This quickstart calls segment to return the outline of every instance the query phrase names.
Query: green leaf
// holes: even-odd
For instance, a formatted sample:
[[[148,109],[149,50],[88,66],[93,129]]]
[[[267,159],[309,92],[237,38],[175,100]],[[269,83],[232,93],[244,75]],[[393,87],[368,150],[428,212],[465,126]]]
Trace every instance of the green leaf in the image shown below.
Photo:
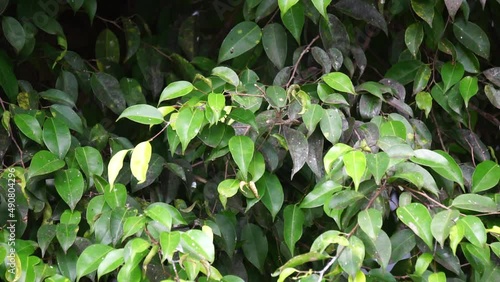
[[[60,223],[65,224],[79,224],[81,220],[81,212],[79,211],[75,211],[65,210],[62,214],[60,218]]]
[[[351,80],[348,76],[343,73],[339,72],[333,72],[323,76],[322,79],[329,86],[335,90],[348,93],[355,95],[356,95],[356,93],[353,85]]]
[[[497,205],[490,197],[474,194],[463,194],[458,196],[453,200],[452,205],[457,208],[463,210],[468,210],[480,212],[485,213],[489,213],[498,211]]]
[[[52,224],[44,224],[40,226],[40,227],[37,231],[37,242],[39,246],[41,251],[42,257],[44,257],[45,252],[49,246],[56,234],[56,226]]]
[[[16,114],[14,117],[14,121],[16,125],[23,134],[32,140],[38,143],[38,144],[42,144],[42,129],[37,119],[33,116],[26,114]]]
[[[468,241],[474,245],[481,248],[485,246],[487,237],[486,236],[486,231],[483,223],[478,217],[469,215],[459,219],[457,222],[458,225],[461,225],[464,231],[464,234]]]
[[[193,110],[187,107],[183,107],[179,112],[175,125],[177,134],[182,145],[182,152],[184,153],[190,141],[196,137],[200,131],[202,126],[205,119],[203,111],[197,108]]]
[[[490,51],[490,44],[488,35],[477,25],[470,21],[466,21],[462,18],[457,18],[453,24],[453,32],[456,39],[468,49],[480,56],[486,59],[490,58],[489,57]]]
[[[357,272],[359,271],[362,265],[363,261],[365,257],[365,247],[362,241],[357,237],[353,235],[349,239],[349,243],[348,247],[340,248],[337,251],[339,264],[344,271],[348,273],[350,277],[356,277]]]
[[[176,81],[171,83],[166,87],[165,87],[160,96],[158,104],[159,105],[162,101],[169,100],[184,96],[188,94],[192,91],[193,91],[194,87],[190,82],[186,81]]]
[[[362,198],[365,198],[363,194],[356,191],[350,190],[343,190],[339,192],[338,192],[333,195],[328,203],[328,207],[331,209],[335,209],[340,210],[344,209],[351,205],[352,205]]]
[[[273,23],[266,26],[263,30],[262,39],[262,43],[264,47],[264,50],[267,56],[271,61],[278,69],[282,69],[284,67],[287,54],[287,37],[286,32],[282,25],[277,23]]]
[[[451,227],[455,225],[455,223],[459,218],[460,215],[458,211],[453,209],[448,209],[450,210],[445,210],[435,214],[432,220],[431,225],[431,231],[433,236],[436,240],[441,246],[441,248],[444,248],[444,241],[449,237]]]
[[[219,198],[224,208],[226,207],[227,198],[233,197],[238,192],[239,186],[239,181],[235,179],[226,179],[219,183],[217,190],[219,194]]]
[[[73,108],[75,107],[76,97],[71,96],[67,93],[57,89],[49,89],[49,90],[42,92],[39,93],[40,97],[44,99],[58,104],[62,104],[70,107]]]
[[[122,184],[116,184],[111,190],[108,185],[104,191],[104,196],[107,204],[113,209],[114,209],[126,206],[127,196],[127,191],[126,187]]]
[[[181,233],[177,231],[172,231],[174,232],[162,232],[160,235],[160,244],[162,252],[162,264],[167,258],[169,262],[171,262],[174,254],[177,250],[178,245],[179,246],[181,238]]]
[[[299,266],[307,263],[325,259],[329,257],[325,255],[317,252],[312,251],[307,253],[306,253],[295,256],[290,259],[283,265],[270,275],[273,277],[280,275],[280,279],[284,276],[283,274],[288,272],[287,269],[293,269],[293,267]],[[285,281],[283,280],[277,280],[280,281]]]
[[[124,264],[124,249],[115,249],[107,253],[100,263],[97,269],[98,280],[104,275],[110,273],[110,272],[115,270],[119,267]]]
[[[78,230],[78,225],[74,224],[58,224],[56,227],[56,236],[61,247],[65,253],[66,253],[68,249],[72,246],[76,239],[76,237]]]
[[[83,4],[83,7],[87,14],[88,14],[90,22],[92,23],[96,13],[97,7],[97,0],[85,0]]]
[[[420,69],[422,65],[423,65],[421,61],[417,60],[405,60],[392,65],[390,69],[386,72],[385,77],[388,78],[393,79],[404,85],[405,85],[411,82],[415,79],[417,73]]]
[[[81,134],[83,134],[83,125],[80,117],[73,109],[65,105],[55,104],[50,106],[50,110],[52,114],[53,117],[60,119],[71,129]]]
[[[432,0],[411,0],[411,5],[413,9],[414,12],[421,18],[428,23],[431,28],[432,28],[433,19],[434,17],[434,8],[435,2]]]
[[[325,110],[319,105],[317,104],[313,104],[302,116],[305,125],[308,130],[308,136],[309,136],[313,133],[316,128],[317,125],[321,120],[325,114]]]
[[[69,170],[60,171],[56,173],[54,181],[56,189],[61,198],[70,208],[73,211],[77,204],[80,200],[83,194],[85,186],[84,180],[82,175],[80,171],[76,169],[67,169]]]
[[[383,221],[381,211],[371,208],[370,209],[359,212],[357,217],[358,223],[361,229],[374,241],[376,240],[378,236],[382,226]]]
[[[395,263],[406,258],[407,254],[411,252],[414,248],[416,244],[415,238],[415,234],[411,230],[407,229],[397,231],[390,239],[391,241],[392,250],[390,262]]]
[[[427,65],[423,65],[421,66],[420,66],[416,73],[413,85],[413,94],[416,94],[420,92],[426,88],[429,80],[430,79],[431,71],[430,67]]]
[[[468,106],[469,99],[476,95],[479,89],[478,85],[478,81],[477,77],[465,76],[460,82],[459,89],[460,93],[464,100],[466,108]]]
[[[217,67],[212,70],[212,75],[216,76],[220,78],[226,82],[236,87],[240,84],[240,81],[238,76],[235,71],[227,67],[219,66],[221,67]]]
[[[122,91],[121,90],[120,85],[117,79],[111,75],[103,72],[99,72],[92,75],[91,80],[91,86],[93,91],[95,95],[101,102],[101,103],[107,107],[116,114],[119,115],[126,107],[126,102]]]
[[[28,178],[31,178],[35,176],[43,175],[59,170],[65,166],[65,162],[61,160],[54,154],[50,152],[45,150],[41,150],[36,153],[33,157],[28,171]]]
[[[138,144],[132,151],[130,163],[130,168],[133,176],[138,180],[138,184],[143,183],[147,178],[147,172],[149,164],[150,158],[151,160],[152,149],[151,145],[149,141],[145,141]]]
[[[313,190],[307,194],[301,202],[299,207],[303,209],[313,208],[321,206],[325,204],[326,200],[330,198],[332,194],[341,190],[342,186],[328,179],[327,181],[316,184]]]
[[[141,215],[137,216],[134,216],[128,217],[124,220],[123,227],[122,243],[127,237],[134,235],[143,229],[147,221],[146,217]]]
[[[425,272],[432,261],[433,259],[433,255],[429,253],[422,253],[418,258],[415,264],[415,275],[420,276]]]
[[[294,205],[290,205],[285,208],[283,213],[284,221],[284,229],[283,234],[285,243],[289,249],[289,250],[293,257],[295,250],[295,245],[297,241],[301,238],[303,230],[303,225],[305,220],[305,216],[302,210],[298,206]]]
[[[275,174],[270,174],[272,173],[265,172],[263,176],[256,183],[256,187],[264,187],[265,193],[261,197],[261,201],[264,205],[270,212],[273,219],[274,220],[279,211],[280,211],[284,201],[284,194],[282,186],[278,178]]]
[[[462,171],[454,159],[447,153],[443,151],[439,150],[435,150],[434,152],[435,152],[446,158],[447,162],[448,162],[447,166],[443,167],[432,167],[432,169],[445,178],[449,180],[451,180],[459,184],[462,189],[463,189],[464,185],[464,180],[463,176]]]
[[[491,103],[494,106],[499,109],[500,109],[500,90],[497,89],[492,86],[493,85],[487,84],[484,88],[484,92]]]
[[[337,143],[332,147],[331,147],[325,155],[323,159],[326,172],[329,173],[332,169],[334,163],[341,157],[353,149],[351,146],[341,143]]]
[[[105,29],[100,32],[97,38],[95,48],[96,60],[102,60],[117,63],[119,63],[120,59],[120,47],[118,39],[114,33],[109,29]]]
[[[101,244],[93,244],[83,250],[77,261],[76,268],[78,280],[82,277],[98,269],[99,266],[104,258],[109,252],[113,250],[113,248],[109,246]]]
[[[291,8],[299,2],[299,0],[278,0],[279,9],[280,9],[282,17],[290,8]]]
[[[461,80],[464,74],[464,69],[462,65],[458,62],[446,62],[442,67],[440,71],[441,75],[444,85],[444,92],[448,91],[449,89]]]
[[[353,180],[355,186],[355,190],[357,191],[360,183],[365,173],[367,167],[366,162],[366,158],[364,153],[360,151],[350,151],[343,156],[344,165],[346,170],[347,175],[349,175]]]
[[[287,102],[287,97],[286,92],[282,87],[278,86],[271,86],[266,89],[266,98],[270,105],[277,108],[282,108],[286,106]]]
[[[231,30],[224,40],[220,48],[218,62],[220,63],[227,60],[237,57],[253,48],[258,44],[259,44],[262,36],[261,28],[254,22],[246,21],[238,24]]]
[[[400,138],[404,140],[406,140],[407,136],[407,133],[406,128],[403,122],[396,120],[390,120],[383,123],[379,126],[380,136],[380,137],[387,136],[395,136]]]
[[[431,174],[426,170],[420,166],[412,163],[406,162],[396,164],[395,169],[395,174],[391,178],[398,178],[403,179],[413,184],[419,188],[422,188],[428,191],[437,196],[439,194],[439,190],[435,181]]]
[[[303,28],[305,20],[305,15],[304,6],[301,1],[294,5],[285,13],[282,12],[281,16],[283,24],[292,35],[299,44],[300,42],[300,38]]]
[[[258,130],[258,126],[257,126],[255,114],[252,111],[245,109],[237,107],[232,109],[229,115],[229,118],[236,120],[235,121],[247,124],[251,126],[255,129]]]
[[[246,178],[248,174],[248,170],[254,154],[254,142],[249,137],[245,136],[233,136],[229,141],[229,149],[232,157],[235,162],[240,170],[244,178]]]
[[[293,129],[289,127],[283,127],[282,130],[292,159],[293,165],[291,176],[291,180],[295,174],[304,166],[308,157],[308,143],[306,138],[300,131]]]
[[[123,166],[123,161],[125,157],[130,150],[121,150],[116,153],[116,154],[112,156],[108,164],[108,181],[110,185],[111,189],[120,171]]]
[[[104,169],[102,156],[98,150],[89,146],[84,147],[79,147],[75,149],[75,157],[80,167],[87,177],[91,177],[95,175],[101,176]]]
[[[320,128],[325,138],[333,144],[336,144],[340,138],[342,133],[342,118],[340,114],[338,109],[327,109],[320,122]]]
[[[11,102],[16,102],[16,98],[18,94],[18,82],[16,77],[14,73],[12,65],[8,61],[8,57],[0,54],[0,85],[4,91]]]
[[[414,156],[410,158],[411,161],[418,164],[431,167],[433,168],[438,167],[438,168],[443,167],[447,167],[448,165],[448,160],[440,154],[437,153],[427,149],[416,149],[418,150],[414,150]]]
[[[214,116],[215,123],[217,123],[219,120],[221,116],[223,110],[225,106],[225,97],[223,94],[217,93],[210,93],[207,98],[207,104],[213,112]]]
[[[421,23],[420,22],[416,22],[408,26],[408,27],[405,32],[405,43],[408,49],[415,58],[417,54],[420,46],[423,40],[424,34],[423,28]]]
[[[367,154],[366,157],[366,162],[368,171],[372,174],[376,183],[379,184],[382,178],[385,174],[386,173],[389,166],[390,160],[389,155],[384,152],[380,152],[376,154]]]
[[[331,1],[332,0],[311,0],[311,1],[318,12],[326,19],[328,19],[326,10],[329,5],[330,5]]]
[[[172,217],[168,207],[168,204],[159,202],[150,205],[145,209],[144,214],[150,218],[157,221],[167,228],[169,231],[172,226]]]
[[[127,48],[126,54],[124,60],[125,62],[129,60],[138,50],[140,46],[141,40],[141,35],[139,27],[131,20],[126,18],[124,20],[123,18],[124,30]]]
[[[255,152],[253,159],[249,166],[249,172],[252,176],[252,181],[256,182],[257,181],[262,177],[265,172],[266,166],[265,164],[265,160],[263,156],[260,152]]]
[[[426,207],[419,203],[412,203],[402,207],[399,207],[396,211],[398,218],[414,232],[418,236],[424,241],[431,250],[433,249],[433,239],[431,229],[431,223],[432,219],[430,214]]]
[[[268,244],[267,239],[265,234],[260,227],[254,224],[250,223],[245,225],[243,229],[241,234],[243,243],[242,247],[245,257],[257,268],[262,272],[264,272],[264,264],[267,257],[268,251]]]
[[[144,96],[142,88],[140,84],[136,79],[124,77],[120,79],[120,87],[124,95],[124,97],[128,106],[132,106],[138,104],[145,104],[146,100]]]
[[[23,48],[25,44],[26,40],[26,34],[24,28],[18,20],[12,17],[4,16],[2,20],[2,27],[3,33],[8,42],[12,45],[18,54]]]
[[[152,106],[145,104],[140,104],[138,105],[134,105],[125,109],[118,118],[118,120],[122,118],[127,118],[138,123],[149,125],[161,124],[164,121],[162,113],[156,108]]]
[[[431,94],[427,92],[420,92],[416,94],[415,99],[417,106],[417,107],[425,112],[426,118],[427,118],[432,108],[432,102],[433,100]]]
[[[213,262],[215,257],[215,250],[214,246],[212,242],[212,238],[208,236],[205,232],[198,230],[192,229],[181,234],[181,244],[183,252],[189,254],[195,258],[200,259],[206,260],[209,262]]]
[[[494,162],[489,160],[486,160],[477,165],[472,176],[472,185],[471,189],[473,193],[476,193],[488,190],[492,188],[497,185],[500,180],[500,166]]]

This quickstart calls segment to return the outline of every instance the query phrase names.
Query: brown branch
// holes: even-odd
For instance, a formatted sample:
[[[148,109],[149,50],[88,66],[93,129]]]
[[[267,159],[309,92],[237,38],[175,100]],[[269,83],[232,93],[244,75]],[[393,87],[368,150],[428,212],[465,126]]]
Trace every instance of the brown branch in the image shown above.
[[[500,127],[500,122],[495,116],[483,111],[483,110],[480,109],[475,105],[471,103],[470,105],[469,103],[470,108],[477,112],[482,116],[488,121],[494,125],[498,127]]]
[[[293,68],[293,70],[290,78],[285,87],[286,88],[288,88],[292,82],[296,73],[301,60],[306,53],[308,53],[311,47],[314,43],[316,41],[319,39],[319,35],[318,35],[312,39],[312,40],[301,53],[298,59]]]

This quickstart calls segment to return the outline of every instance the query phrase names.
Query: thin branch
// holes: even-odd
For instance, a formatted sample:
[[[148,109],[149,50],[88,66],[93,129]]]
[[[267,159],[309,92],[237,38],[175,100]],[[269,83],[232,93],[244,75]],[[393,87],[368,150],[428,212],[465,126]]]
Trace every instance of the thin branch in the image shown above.
[[[436,126],[436,129],[438,136],[442,149],[446,152],[449,152],[444,144],[442,136],[441,131],[438,124],[433,111],[431,111],[431,117],[433,121]]]
[[[480,109],[475,105],[471,103],[470,105],[469,103],[470,108],[471,108],[477,112],[482,116],[488,121],[497,127],[499,127],[500,129],[500,121],[494,116]]]
[[[288,88],[292,82],[296,73],[301,60],[306,53],[308,53],[311,47],[314,43],[316,41],[319,39],[319,35],[318,35],[312,39],[312,40],[301,53],[297,61],[294,66],[291,76],[288,82],[287,83],[285,88]]]
[[[170,122],[166,122],[165,126],[156,134],[147,141],[150,142],[152,141],[157,137],[169,126]]]
[[[17,141],[14,136],[12,128],[9,125],[8,132],[10,137],[13,142],[18,150],[20,155],[20,161],[21,165],[24,169],[26,168],[24,163],[23,160],[23,152]],[[6,104],[0,96],[0,104],[4,111],[7,111],[5,106],[4,103]]]

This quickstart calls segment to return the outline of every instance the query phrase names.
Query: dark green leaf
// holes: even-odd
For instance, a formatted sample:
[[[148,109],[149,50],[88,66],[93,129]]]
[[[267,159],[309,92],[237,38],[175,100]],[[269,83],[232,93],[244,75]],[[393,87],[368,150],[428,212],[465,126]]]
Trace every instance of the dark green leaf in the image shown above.
[[[340,191],[342,186],[330,180],[323,182],[317,184],[312,191],[308,193],[302,201],[299,207],[303,209],[319,207],[325,204],[326,200],[330,198],[333,193]]]
[[[489,213],[498,211],[497,204],[490,198],[485,196],[474,194],[463,194],[458,196],[453,200],[452,205],[457,208],[463,210],[468,210],[480,212],[485,213]]]
[[[293,166],[291,175],[291,179],[304,165],[308,157],[308,143],[306,138],[300,131],[287,127],[283,127],[283,131],[286,142],[292,158]]]
[[[418,16],[424,20],[432,27],[433,20],[434,16],[434,8],[435,2],[432,0],[411,0],[411,5],[414,11]]]
[[[101,102],[103,104],[116,114],[121,114],[122,111],[125,110],[126,104],[123,93],[121,90],[118,80],[114,77],[106,73],[101,72],[92,75],[91,80],[91,86],[93,91],[95,95]]]
[[[118,63],[120,60],[120,48],[118,39],[112,31],[108,29],[103,29],[105,30],[101,31],[97,38],[96,43],[95,49],[96,59],[100,60],[113,62]]]
[[[264,264],[267,257],[268,249],[268,244],[267,239],[264,233],[261,228],[256,225],[252,224],[246,224],[242,231],[242,237],[243,243],[242,247],[245,257],[256,267],[262,272],[264,271]]]
[[[4,91],[11,102],[15,102],[18,94],[18,82],[16,77],[13,71],[13,66],[7,61],[9,60],[6,55],[0,54],[0,85]]]
[[[431,230],[431,224],[432,218],[429,212],[425,206],[419,203],[412,203],[402,207],[400,207],[396,210],[399,219],[406,225],[418,236],[425,242],[430,249],[433,249],[433,238]]]
[[[58,224],[56,227],[56,236],[64,252],[66,253],[68,249],[72,246],[76,239],[76,237],[78,230],[78,225],[74,224]]]
[[[65,105],[55,104],[50,106],[50,109],[53,117],[60,119],[65,123],[68,128],[73,130],[81,134],[83,134],[83,125],[80,117],[73,109]]]
[[[71,143],[71,137],[70,132],[67,126],[63,122],[56,118],[48,118],[45,122],[43,128],[43,140],[48,149],[53,153],[57,155],[60,159],[64,159],[64,158],[69,150]]]
[[[26,114],[18,114],[14,116],[14,121],[16,125],[22,133],[32,140],[38,143],[38,144],[42,144],[42,129],[37,119],[33,116]]]
[[[285,13],[281,16],[284,25],[292,35],[299,44],[300,42],[300,38],[304,24],[305,20],[305,14],[304,7],[302,3],[303,2],[299,2],[294,5]]]
[[[67,169],[69,170],[60,171],[56,173],[54,181],[57,192],[64,201],[73,211],[76,205],[80,200],[83,194],[85,186],[84,180],[82,175],[80,171],[76,169]]]
[[[246,21],[238,24],[231,30],[224,40],[220,48],[218,61],[220,63],[227,60],[237,57],[251,49],[260,43],[262,35],[261,29],[257,24],[253,22]]]
[[[49,89],[49,90],[42,92],[39,93],[40,97],[47,100],[58,104],[62,104],[71,107],[75,107],[76,97],[74,97],[60,90],[56,89]]]
[[[298,206],[294,205],[290,205],[285,208],[283,213],[284,219],[284,240],[293,257],[295,250],[295,245],[298,240],[302,237],[303,227],[305,216],[302,210]]]
[[[65,166],[65,162],[61,160],[54,154],[50,152],[45,150],[41,150],[36,153],[33,157],[29,169],[28,176],[31,177],[47,174],[58,170]]]
[[[79,147],[75,149],[75,157],[78,163],[82,170],[85,174],[89,178],[95,175],[101,176],[104,170],[102,157],[99,151],[92,147],[88,146],[84,147]]]
[[[141,40],[141,35],[140,31],[138,27],[132,20],[128,19],[124,19],[124,29],[127,47],[126,50],[126,54],[124,60],[125,61],[127,61],[136,53],[140,46]]]
[[[273,23],[275,24],[270,24],[265,27],[262,32],[262,43],[264,47],[264,50],[268,57],[271,61],[278,69],[282,69],[285,63],[287,52],[287,38],[285,29],[279,23]]]
[[[490,53],[490,43],[487,34],[479,26],[472,22],[464,20],[463,18],[457,18],[453,24],[453,31],[456,39],[461,43],[467,48],[476,54],[488,60]]]
[[[335,7],[344,13],[356,19],[365,21],[369,24],[374,26],[382,30],[386,34],[388,35],[387,24],[382,14],[377,9],[374,5],[364,1],[356,0],[342,0],[336,3],[335,2]]]
[[[407,47],[415,58],[417,54],[420,46],[423,40],[424,33],[423,28],[420,22],[416,22],[408,26],[408,27],[405,32],[405,43]]]
[[[405,60],[395,64],[386,72],[385,77],[388,78],[393,79],[404,85],[405,85],[411,82],[415,79],[417,73],[422,66],[422,62],[417,60]]]
[[[267,172],[257,181],[256,186],[260,188],[260,187],[264,187],[265,193],[261,196],[261,200],[264,205],[269,211],[274,220],[279,211],[280,211],[284,201],[284,195],[283,188],[278,178],[275,174],[271,174]]]

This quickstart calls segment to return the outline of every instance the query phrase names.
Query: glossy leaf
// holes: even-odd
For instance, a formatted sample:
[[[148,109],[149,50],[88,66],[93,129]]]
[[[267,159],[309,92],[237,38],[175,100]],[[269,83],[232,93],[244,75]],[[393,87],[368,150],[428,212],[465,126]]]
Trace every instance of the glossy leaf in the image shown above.
[[[61,223],[56,226],[56,236],[61,247],[65,253],[66,253],[71,246],[72,246],[76,239],[76,237],[78,230],[78,225],[74,224],[61,224]]]
[[[193,110],[189,108],[185,107],[180,110],[176,120],[176,131],[182,146],[182,152],[185,151],[190,141],[195,138],[200,131],[204,120],[204,114],[201,110],[196,108]]]
[[[288,127],[284,127],[283,130],[284,135],[290,154],[292,158],[293,166],[292,170],[291,179],[304,165],[308,157],[308,143],[306,137],[299,131]]]
[[[335,90],[348,93],[355,95],[356,95],[356,93],[353,85],[351,80],[348,76],[343,73],[339,72],[332,72],[322,77],[323,81],[329,86]]]
[[[463,210],[468,210],[486,213],[496,212],[498,210],[497,205],[491,198],[485,196],[474,194],[463,194],[458,196],[453,200],[452,205],[457,208]]]
[[[500,166],[494,162],[488,160],[480,163],[476,168],[472,176],[472,186],[471,188],[472,192],[476,193],[488,190],[494,187],[500,180]]]
[[[52,114],[53,117],[60,119],[71,129],[78,132],[79,133],[83,133],[83,125],[80,117],[73,109],[65,105],[55,104],[50,106],[50,110]]]
[[[297,3],[290,8],[287,12],[283,13],[283,9],[281,17],[284,25],[287,29],[292,35],[299,44],[300,42],[300,36],[301,36],[305,20],[305,12],[304,5],[300,2],[296,1]]]
[[[263,273],[265,260],[267,258],[268,248],[268,244],[267,239],[264,233],[260,227],[256,225],[252,224],[246,224],[242,231],[242,237],[243,243],[242,247],[245,257],[256,267]]]
[[[150,218],[159,222],[169,231],[172,226],[172,217],[168,208],[168,205],[164,203],[154,203],[150,205],[149,205],[144,212],[144,214]]]
[[[376,154],[367,154],[366,157],[366,162],[368,171],[372,174],[377,184],[380,184],[380,182],[382,178],[386,173],[388,168],[389,168],[390,159],[388,154],[384,152],[380,152]]]
[[[71,136],[68,128],[63,122],[58,119],[54,118],[48,118],[45,122],[43,128],[43,140],[48,149],[53,153],[59,156],[60,160],[64,158],[69,150],[71,143]]]
[[[120,114],[124,109],[125,111],[126,103],[123,93],[121,90],[119,82],[116,78],[109,74],[100,72],[92,75],[91,80],[91,86],[93,91],[95,95],[101,102],[101,103],[107,107],[116,114]]]
[[[413,93],[416,94],[424,90],[427,86],[429,79],[430,79],[431,71],[430,67],[427,65],[423,65],[421,66],[420,66],[416,73],[413,85]]]
[[[450,210],[445,210],[438,213],[434,215],[432,219],[431,226],[431,231],[433,236],[436,240],[441,246],[443,249],[445,240],[449,237],[451,227],[455,225],[455,223],[459,218],[459,211],[452,209],[448,209]]]
[[[446,62],[442,67],[440,72],[443,80],[444,86],[444,90],[445,92],[461,80],[464,74],[464,69],[463,67],[460,63],[456,62],[454,63],[450,62]]]
[[[285,107],[287,102],[287,97],[286,92],[282,87],[276,86],[271,86],[266,89],[266,98],[269,102],[270,105],[274,107],[281,108]]]
[[[16,125],[22,133],[32,140],[38,143],[38,144],[42,144],[42,129],[37,119],[33,116],[26,114],[19,114],[14,116],[14,121]]]
[[[275,174],[271,174],[266,172],[259,180],[256,184],[257,187],[264,187],[265,193],[261,196],[261,201],[271,214],[272,216],[274,220],[276,216],[281,209],[284,201],[284,194],[282,185],[278,178]]]
[[[326,19],[327,17],[326,10],[329,5],[330,5],[331,1],[332,0],[311,0],[311,1],[318,12]]]
[[[390,261],[394,263],[399,261],[405,258],[410,251],[414,248],[416,244],[415,235],[411,230],[407,229],[397,231],[390,239],[391,241],[392,250],[391,257]]]
[[[381,230],[382,225],[383,221],[381,211],[371,208],[370,209],[359,212],[357,217],[358,223],[360,227],[372,240],[376,240]]]
[[[432,29],[432,25],[434,16],[434,5],[435,5],[434,1],[430,0],[411,0],[411,5],[413,9],[414,12],[421,18],[428,23]]]
[[[285,243],[289,249],[293,257],[295,250],[295,245],[298,240],[302,237],[303,227],[305,216],[302,210],[298,206],[294,205],[290,205],[285,208],[283,213],[284,219],[284,229],[283,234]]]
[[[462,97],[464,99],[465,105],[467,108],[470,98],[471,98],[476,95],[479,89],[478,86],[478,79],[475,77],[465,76],[460,82],[459,90]]]
[[[248,51],[260,43],[262,33],[260,28],[257,24],[253,22],[246,21],[238,24],[231,30],[224,40],[220,48],[218,61],[220,63],[239,56],[244,53]]]
[[[58,170],[64,167],[65,162],[61,160],[54,154],[50,152],[45,150],[41,150],[36,153],[33,157],[28,171],[28,176],[31,177],[47,174]]]
[[[422,62],[415,60],[405,60],[392,65],[390,69],[386,72],[385,77],[388,78],[393,79],[404,85],[405,85],[411,82],[415,79],[417,73],[420,69],[422,65]]]
[[[60,171],[56,173],[54,181],[56,189],[61,198],[69,206],[71,210],[75,209],[76,205],[80,200],[83,195],[85,185],[83,177],[80,171],[76,169],[67,169],[69,170]]]
[[[457,183],[463,188],[464,184],[464,179],[462,171],[459,166],[453,158],[447,153],[443,151],[439,150],[435,150],[434,152],[439,154],[445,158],[446,158],[447,162],[448,162],[447,166],[443,167],[432,167],[432,169],[445,178],[449,180],[451,180]]]
[[[15,102],[18,94],[18,82],[13,70],[13,68],[6,58],[6,56],[0,56],[0,85],[8,97],[10,101]]]
[[[262,43],[264,47],[264,50],[268,57],[271,61],[278,69],[282,69],[284,67],[287,53],[287,37],[285,29],[281,25],[277,23],[273,23],[265,26],[262,32]]]
[[[122,249],[116,249],[107,253],[100,264],[99,265],[97,271],[98,279],[104,275],[110,273],[110,272],[115,270],[124,263],[123,252],[125,251]]]
[[[181,234],[181,245],[184,252],[189,254],[196,258],[206,260],[213,263],[215,256],[215,251],[214,246],[211,238],[207,234],[202,231],[193,229],[185,232]]]
[[[354,183],[355,189],[357,191],[360,183],[365,173],[367,167],[366,162],[366,158],[364,153],[360,151],[350,151],[343,156],[343,159],[347,175],[348,175],[352,178]]]
[[[233,136],[229,141],[229,149],[234,161],[235,161],[243,176],[243,177],[247,177],[248,173],[248,169],[254,153],[254,142],[249,137],[245,136]]]
[[[496,89],[492,86],[488,84],[484,86],[484,91],[488,99],[491,103],[494,106],[498,109],[500,109],[500,90],[498,89]]]
[[[151,145],[149,141],[145,141],[138,144],[132,151],[130,162],[130,166],[132,174],[138,181],[138,185],[143,182],[146,181],[148,168],[150,159],[151,159],[152,149]]]
[[[486,240],[486,231],[483,223],[478,217],[469,215],[464,217],[460,218],[457,224],[462,226],[465,236],[469,242],[476,246],[481,248],[485,246]]]
[[[410,51],[413,56],[415,57],[423,40],[424,33],[423,28],[420,22],[417,22],[412,24],[406,29],[405,34],[405,43],[407,47]]]
[[[190,93],[194,88],[194,87],[190,82],[186,81],[177,81],[172,83],[171,83],[166,87],[165,87],[160,96],[158,104],[159,104],[163,101],[173,99],[184,96]]]
[[[329,208],[334,209],[341,210],[346,208],[351,205],[352,205],[362,198],[365,198],[363,194],[359,192],[351,190],[343,190],[341,191],[336,193],[332,196],[327,204]]]
[[[114,209],[126,206],[127,196],[127,191],[126,187],[122,184],[117,184],[111,189],[107,186],[104,192],[104,196],[107,204],[113,209]]]
[[[113,248],[109,246],[101,244],[93,244],[85,249],[78,258],[76,266],[77,275],[78,279],[98,269],[99,266],[104,258],[109,252],[113,250]]]
[[[308,193],[302,201],[299,207],[303,209],[319,207],[325,204],[326,200],[330,198],[332,194],[341,190],[342,186],[330,180],[324,182],[316,184],[316,185],[312,191]]]
[[[427,118],[432,108],[432,102],[433,100],[431,94],[427,92],[420,92],[416,94],[415,100],[417,104],[417,107],[425,112]]]
[[[433,238],[431,230],[431,224],[432,218],[429,212],[425,206],[419,203],[412,203],[403,207],[399,207],[396,211],[399,219],[406,225],[418,236],[425,242],[430,249],[433,249]]]
[[[118,118],[118,120],[122,118],[127,118],[133,121],[141,124],[152,125],[160,124],[164,121],[162,113],[156,108],[152,106],[145,104],[141,104],[137,105],[134,105],[125,109]]]
[[[97,38],[96,43],[95,49],[96,59],[100,60],[104,60],[117,63],[120,61],[120,48],[118,39],[114,33],[109,29],[103,29],[99,34]]]
[[[89,146],[84,147],[79,147],[75,149],[75,157],[80,167],[87,177],[90,177],[94,175],[101,175],[104,169],[102,156],[98,150]]]
[[[173,255],[180,243],[181,237],[181,233],[177,231],[172,231],[174,232],[164,232],[160,234],[160,244],[162,252],[163,257],[162,258],[162,262],[168,259],[169,262],[172,261]]]
[[[342,269],[350,275],[350,277],[355,277],[362,265],[362,263],[365,257],[365,247],[362,241],[357,237],[353,235],[349,239],[349,245],[346,247],[337,249],[339,255],[338,260],[340,265]]]
[[[121,150],[111,157],[111,158],[108,164],[108,181],[110,185],[111,189],[120,171],[123,166],[123,161],[129,150]]]
[[[135,55],[140,46],[141,41],[141,37],[140,30],[138,27],[132,20],[128,19],[124,19],[124,29],[127,48],[125,49],[127,50],[125,56],[124,61],[128,61],[133,55]]]
[[[476,54],[488,60],[490,53],[490,43],[488,37],[484,31],[479,26],[472,22],[466,21],[462,18],[457,18],[453,24],[453,31],[455,38],[467,48]]]
[[[327,109],[320,122],[320,127],[323,134],[325,138],[333,144],[336,144],[340,138],[342,133],[342,119],[337,109]]]
[[[8,42],[12,45],[18,54],[22,50],[25,44],[26,40],[26,34],[24,28],[18,20],[12,17],[4,16],[2,20],[2,27],[3,33]]]

